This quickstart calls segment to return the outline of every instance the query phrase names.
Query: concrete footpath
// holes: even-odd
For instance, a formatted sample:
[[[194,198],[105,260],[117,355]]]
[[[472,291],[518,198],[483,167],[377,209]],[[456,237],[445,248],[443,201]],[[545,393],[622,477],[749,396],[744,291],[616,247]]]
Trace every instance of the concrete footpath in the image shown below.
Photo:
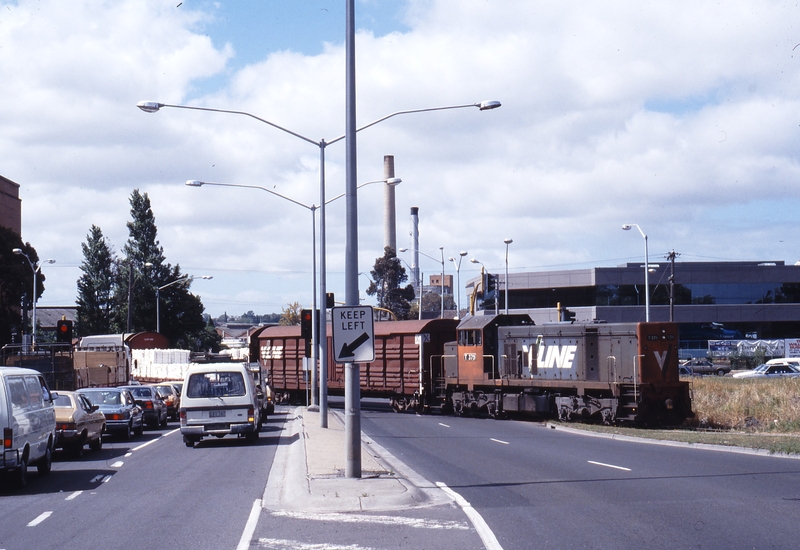
[[[379,445],[363,434],[361,440],[362,478],[346,478],[346,448],[343,412],[328,410],[328,428],[320,428],[319,413],[299,406],[288,410],[262,501],[263,508],[271,510],[298,510],[323,512],[386,511],[438,505],[453,502],[447,494],[417,474]]]

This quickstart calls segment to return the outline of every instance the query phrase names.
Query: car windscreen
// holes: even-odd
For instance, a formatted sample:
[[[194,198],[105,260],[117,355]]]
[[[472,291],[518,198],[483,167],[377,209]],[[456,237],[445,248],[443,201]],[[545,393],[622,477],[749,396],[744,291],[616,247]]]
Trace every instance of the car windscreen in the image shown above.
[[[121,394],[117,391],[87,391],[85,390],[80,392],[87,397],[92,404],[99,405],[121,405]]]
[[[241,372],[211,372],[209,373],[197,373],[190,376],[188,383],[188,388],[186,394],[188,398],[219,397],[245,396],[246,392],[244,379]]]
[[[138,388],[131,388],[131,392],[134,397],[143,398],[152,398],[152,392],[150,388],[140,387]]]
[[[54,406],[59,407],[72,407],[72,402],[68,395],[60,394],[54,401]]]

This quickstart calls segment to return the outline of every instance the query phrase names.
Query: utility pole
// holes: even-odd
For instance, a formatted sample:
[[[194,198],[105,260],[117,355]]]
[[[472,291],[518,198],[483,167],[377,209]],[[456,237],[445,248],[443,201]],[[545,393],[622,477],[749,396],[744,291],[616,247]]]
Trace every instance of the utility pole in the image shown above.
[[[669,279],[669,302],[670,306],[669,313],[669,318],[670,322],[674,322],[674,292],[675,270],[675,258],[680,255],[673,250],[665,256],[670,261],[671,265],[671,269]]]

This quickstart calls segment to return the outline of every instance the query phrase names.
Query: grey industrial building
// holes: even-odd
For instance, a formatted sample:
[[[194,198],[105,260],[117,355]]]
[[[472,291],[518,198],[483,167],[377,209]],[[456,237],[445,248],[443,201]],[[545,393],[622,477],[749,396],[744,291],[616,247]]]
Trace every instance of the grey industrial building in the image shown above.
[[[756,262],[683,262],[650,264],[650,321],[667,321],[671,319],[680,324],[681,339],[687,347],[692,342],[702,347],[707,340],[734,338],[776,339],[800,337],[800,265],[787,265],[782,261]],[[638,322],[645,320],[644,261],[615,267],[599,267],[588,269],[518,273],[509,273],[508,288],[509,311],[529,313],[536,324],[559,321],[558,304],[575,314],[575,321]],[[481,315],[483,306],[492,313],[496,296],[500,312],[505,310],[504,273],[499,273],[496,292],[487,294],[486,301],[478,300],[476,314]],[[471,296],[480,277],[467,281],[466,292]],[[673,303],[670,307],[670,279],[674,269]]]

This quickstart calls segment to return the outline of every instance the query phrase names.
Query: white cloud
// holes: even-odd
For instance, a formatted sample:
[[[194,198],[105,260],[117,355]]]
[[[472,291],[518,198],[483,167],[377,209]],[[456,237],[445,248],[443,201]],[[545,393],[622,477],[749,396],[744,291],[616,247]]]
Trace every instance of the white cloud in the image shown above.
[[[515,239],[508,254],[511,270],[579,267],[639,260],[642,240],[620,230],[621,223],[639,223],[648,232],[653,255],[676,249],[684,259],[796,259],[798,188],[798,78],[800,13],[792,6],[766,1],[666,4],[452,0],[415,0],[407,3],[407,31],[375,36],[367,28],[358,32],[357,51],[359,125],[399,110],[502,100],[503,108],[483,113],[474,108],[399,116],[359,133],[359,182],[382,178],[383,155],[393,154],[402,183],[397,189],[398,246],[408,246],[408,207],[420,206],[421,249],[436,257],[442,245],[447,256],[464,249],[491,269],[502,269],[506,236]],[[249,112],[316,141],[341,136],[344,128],[344,53],[342,43],[328,44],[319,55],[307,56],[284,50],[235,72],[227,68],[236,47],[203,34],[212,14],[162,1],[70,2],[24,1],[0,4],[0,65],[8,75],[0,91],[0,172],[22,185],[24,239],[60,263],[48,267],[48,288],[41,303],[73,302],[82,243],[92,223],[100,226],[119,251],[127,238],[128,196],[134,187],[150,194],[167,260],[195,274],[214,274],[214,279],[193,285],[212,314],[275,310],[289,302],[310,303],[310,212],[257,190],[184,187],[185,179],[259,185],[307,204],[318,203],[319,148],[248,117],[165,108],[157,114],[143,114],[134,105],[143,99]],[[383,246],[381,189],[373,185],[359,192],[360,269],[367,272]],[[328,206],[329,288],[342,294],[344,202]],[[329,197],[344,190],[344,141],[326,148]],[[441,265],[424,259],[422,271],[436,274]],[[462,267],[462,282],[478,271],[470,264]]]

